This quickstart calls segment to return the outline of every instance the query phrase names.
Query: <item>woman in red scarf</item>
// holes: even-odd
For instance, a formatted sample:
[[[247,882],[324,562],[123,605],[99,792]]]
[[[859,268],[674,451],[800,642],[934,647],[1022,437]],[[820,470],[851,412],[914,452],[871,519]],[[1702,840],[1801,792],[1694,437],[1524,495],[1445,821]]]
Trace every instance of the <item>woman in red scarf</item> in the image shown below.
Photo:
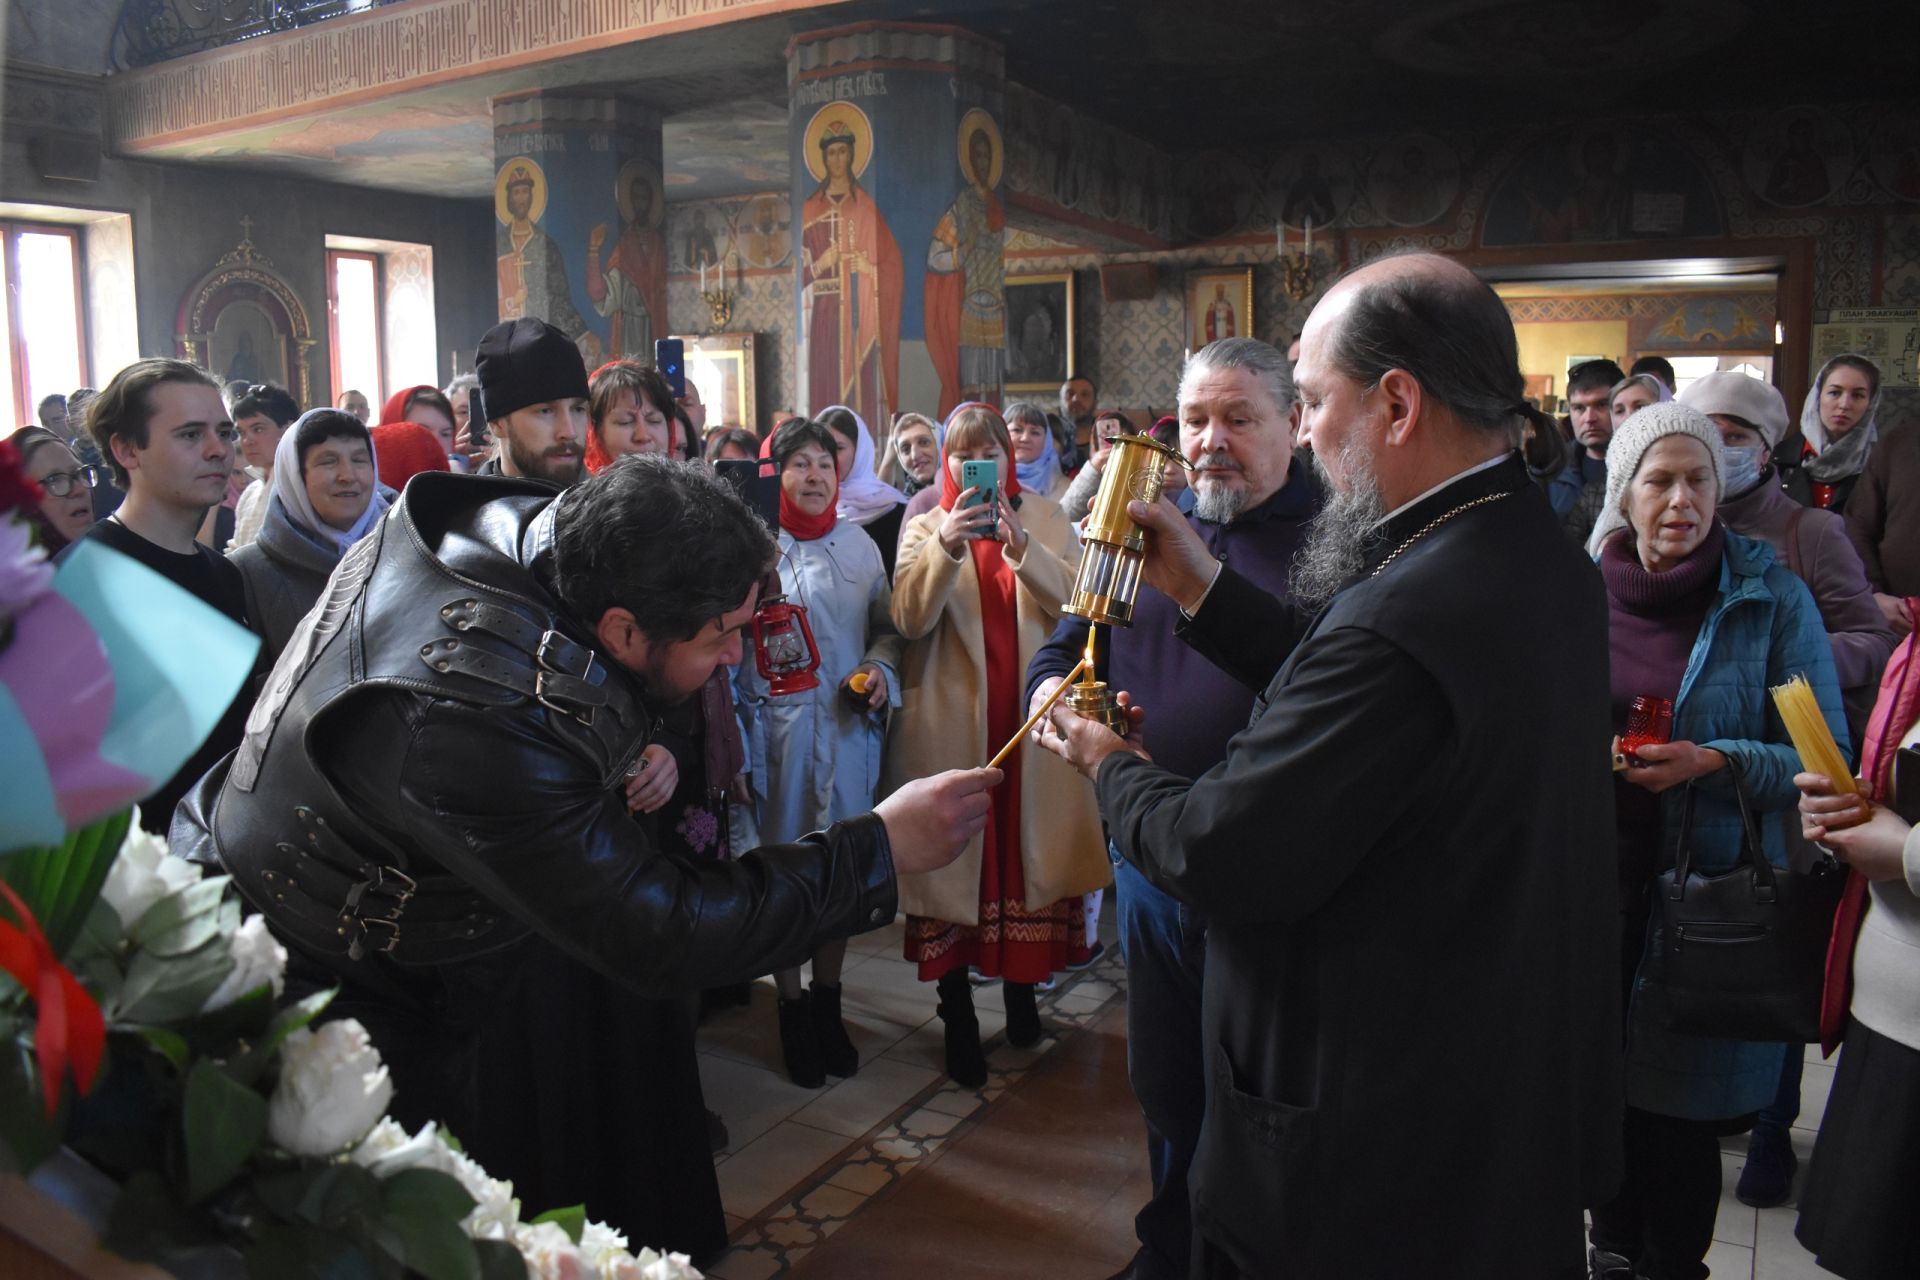
[[[780,481],[777,580],[763,588],[763,596],[776,591],[806,613],[817,664],[813,689],[777,692],[752,658],[743,661],[736,683],[747,739],[749,772],[760,837],[766,844],[792,841],[872,809],[881,772],[887,711],[895,703],[901,642],[891,620],[889,585],[879,550],[859,525],[837,518],[836,436],[819,422],[795,419],[780,425],[761,449]],[[822,944],[811,956],[812,986],[803,990],[799,966],[775,972],[783,1057],[791,1080],[804,1087],[820,1087],[828,1075],[847,1077],[858,1069],[858,1057],[841,1017],[841,978],[846,942]]]
[[[1071,588],[1079,551],[1071,527],[1052,500],[1021,492],[1006,425],[987,405],[967,404],[955,410],[944,431],[940,505],[911,519],[903,532],[894,585],[893,619],[908,641],[900,710],[889,741],[882,793],[945,768],[979,766],[1014,735],[1024,719],[1024,675],[1032,656],[1051,633]],[[900,877],[900,905],[908,914],[905,951],[925,981],[937,981],[949,1074],[960,1083],[979,1086],[987,1074],[966,970],[1003,978],[1009,1043],[1026,1047],[1041,1037],[1033,987],[1088,955],[1080,896],[1111,878],[1092,792],[1056,756],[1021,745],[1008,760],[985,833],[954,863],[938,872]],[[988,459],[998,464],[998,496],[990,505],[969,505],[976,492],[960,485],[962,463]]]
[[[659,372],[628,359],[606,363],[594,372],[589,382],[590,428],[585,453],[586,469],[595,474],[617,457],[630,453],[650,453],[679,458],[686,455],[676,449],[675,407],[670,386]]]

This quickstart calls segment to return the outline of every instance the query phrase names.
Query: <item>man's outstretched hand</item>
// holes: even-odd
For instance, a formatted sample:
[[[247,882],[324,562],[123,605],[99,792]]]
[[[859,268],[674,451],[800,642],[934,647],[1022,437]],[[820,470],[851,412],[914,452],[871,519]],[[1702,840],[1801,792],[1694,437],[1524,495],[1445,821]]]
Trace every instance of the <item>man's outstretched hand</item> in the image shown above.
[[[991,789],[1005,777],[999,769],[952,770],[908,783],[878,804],[875,811],[886,827],[897,874],[930,872],[951,863],[984,828],[989,811]]]

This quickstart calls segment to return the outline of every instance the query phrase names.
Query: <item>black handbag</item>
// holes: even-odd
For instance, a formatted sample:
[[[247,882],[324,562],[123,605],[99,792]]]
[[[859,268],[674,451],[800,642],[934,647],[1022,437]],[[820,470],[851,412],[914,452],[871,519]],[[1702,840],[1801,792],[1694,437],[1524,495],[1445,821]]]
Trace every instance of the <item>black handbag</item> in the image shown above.
[[[1668,1029],[1679,1033],[1750,1041],[1810,1043],[1820,1039],[1819,1016],[1827,950],[1837,907],[1845,885],[1845,869],[1825,855],[1805,874],[1774,867],[1766,858],[1738,764],[1730,758],[1728,766],[1743,828],[1739,862],[1726,873],[1708,876],[1693,870],[1694,783],[1689,783],[1682,799],[1674,867],[1656,877],[1654,895],[1662,932],[1656,972],[1648,976],[1666,990]]]

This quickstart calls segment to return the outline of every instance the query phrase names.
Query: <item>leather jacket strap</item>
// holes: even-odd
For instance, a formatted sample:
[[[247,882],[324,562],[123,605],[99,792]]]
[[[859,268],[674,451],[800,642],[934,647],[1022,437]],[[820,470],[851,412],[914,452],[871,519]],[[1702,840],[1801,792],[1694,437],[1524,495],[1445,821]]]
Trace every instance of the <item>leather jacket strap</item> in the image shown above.
[[[609,699],[605,689],[606,671],[592,650],[500,603],[469,596],[449,602],[439,610],[442,619],[456,632],[478,631],[503,641],[534,660],[532,668],[450,637],[421,646],[421,659],[437,671],[460,673],[498,685],[589,724]]]

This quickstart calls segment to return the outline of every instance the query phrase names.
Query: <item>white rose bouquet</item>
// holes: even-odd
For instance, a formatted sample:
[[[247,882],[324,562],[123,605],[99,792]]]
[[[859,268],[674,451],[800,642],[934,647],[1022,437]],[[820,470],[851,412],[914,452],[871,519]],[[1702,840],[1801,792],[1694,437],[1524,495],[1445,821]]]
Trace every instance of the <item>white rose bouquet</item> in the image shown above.
[[[321,1022],[331,991],[283,1004],[287,953],[259,915],[245,917],[224,876],[208,876],[123,817],[101,829],[117,844],[66,858],[68,873],[91,861],[90,879],[57,873],[61,859],[41,859],[24,895],[30,911],[62,924],[45,934],[105,1018],[106,1044],[102,1069],[76,1073],[76,1089],[92,1091],[57,1109],[67,1077],[53,1082],[39,1129],[16,1122],[42,1109],[32,1061],[0,1055],[0,1110],[16,1124],[0,1129],[17,1165],[29,1169],[63,1140],[123,1184],[103,1237],[105,1244],[132,1259],[169,1263],[218,1241],[238,1250],[253,1276],[418,1275],[430,1280],[699,1280],[685,1256],[629,1251],[624,1237],[574,1207],[524,1221],[511,1183],[494,1179],[433,1123],[411,1135],[387,1114],[395,1088],[366,1029],[351,1018]],[[25,989],[0,996],[0,1031],[30,1040]]]

